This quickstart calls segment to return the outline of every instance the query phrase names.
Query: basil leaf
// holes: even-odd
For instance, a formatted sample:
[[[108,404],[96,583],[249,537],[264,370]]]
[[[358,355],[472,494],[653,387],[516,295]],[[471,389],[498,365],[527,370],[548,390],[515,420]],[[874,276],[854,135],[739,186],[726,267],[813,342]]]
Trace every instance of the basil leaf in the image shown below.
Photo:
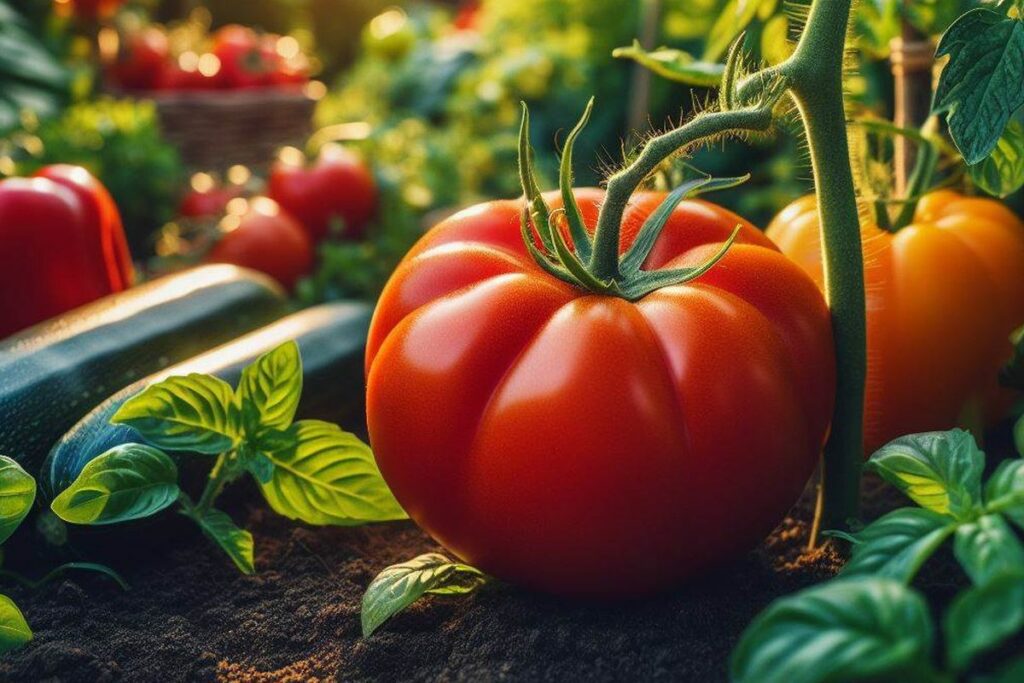
[[[855,535],[836,534],[852,541],[851,558],[841,571],[843,577],[869,575],[892,579],[905,583],[909,582],[927,559],[953,532],[955,528],[948,517],[929,510],[918,508],[906,508],[896,510],[883,516]]]
[[[8,652],[17,648],[32,640],[33,634],[17,605],[8,597],[0,594],[0,654]]]
[[[635,40],[631,46],[616,48],[612,57],[630,59],[656,74],[671,81],[693,86],[713,88],[720,85],[724,72],[724,64],[701,61],[689,53],[678,49],[662,48],[650,51],[646,50]]]
[[[948,112],[947,120],[950,134],[967,163],[973,165],[985,159],[997,144],[1011,115],[1024,104],[1024,24],[985,8],[977,8],[966,13],[950,26],[940,40],[935,57],[950,55],[950,59],[943,70],[935,93],[932,113]]]
[[[30,511],[36,496],[36,481],[16,461],[9,457],[0,455],[0,543],[6,541],[18,527]]]
[[[273,474],[269,482],[261,485],[262,494],[275,511],[289,518],[320,525],[351,525],[374,521],[405,519],[406,515],[392,495],[381,476],[370,449],[355,436],[341,430],[337,425],[315,420],[304,420],[295,423],[284,433],[290,437],[288,444],[266,454],[274,465]]]
[[[974,683],[1019,683],[1024,680],[1024,657],[1020,657],[1005,664],[999,668],[993,677],[979,678]]]
[[[210,375],[194,374],[172,377],[151,386],[124,403],[110,421],[114,423],[129,425],[141,434],[151,445],[168,450],[185,451],[207,454],[219,454],[232,448],[238,436],[238,410],[231,387],[224,381]]]
[[[954,539],[954,554],[967,574],[975,584],[982,585],[1001,573],[1009,572],[1024,567],[1024,547],[1002,517],[996,514],[988,514],[971,523],[962,525],[957,528]]]
[[[968,167],[969,174],[976,185],[989,194],[1004,198],[1024,186],[1024,128],[1016,121],[1011,121],[999,139],[996,146],[986,158],[977,164]]]
[[[211,509],[201,516],[190,514],[200,526],[204,534],[220,546],[243,574],[250,575],[254,573],[254,545],[251,533],[238,527],[226,513],[215,509]]]
[[[855,578],[824,583],[775,601],[751,623],[742,635],[731,661],[731,680],[735,683],[812,683],[898,677],[908,673],[919,674],[928,669],[933,637],[931,619],[925,601],[914,591],[895,581],[877,578]]]
[[[1020,528],[1024,530],[1024,459],[1015,459],[1002,462],[988,480],[985,487],[986,511],[1001,513],[1017,524]]]
[[[970,433],[957,429],[945,432],[932,432],[905,436],[891,442],[877,451],[865,465],[867,469],[873,470],[924,508],[961,519],[969,515],[976,503],[981,502],[980,487],[985,458]]]
[[[362,599],[361,620],[363,637],[368,637],[390,618],[407,607],[425,594],[465,594],[474,591],[487,581],[487,577],[478,570],[468,565],[452,562],[444,556],[436,553],[428,553],[417,557],[410,561],[390,566],[381,572],[371,583]]]
[[[253,475],[259,483],[266,484],[270,482],[273,476],[274,464],[272,460],[266,455],[259,451],[244,448],[240,454],[242,467]]]
[[[974,658],[983,652],[993,649],[1024,628],[1024,574],[1013,573],[997,576],[987,583],[970,589],[957,596],[948,610],[944,622],[945,639],[949,664],[954,671],[964,671]],[[1017,571],[1024,571],[1023,567]]]
[[[299,404],[303,381],[302,365],[299,348],[296,342],[292,341],[281,345],[262,356],[243,370],[238,389],[238,394],[246,420],[246,426],[250,437],[260,428],[286,429],[292,422]]]
[[[88,463],[73,483],[56,497],[51,504],[52,511],[63,520],[70,523],[97,525],[123,522],[150,516],[174,503],[180,494],[177,484],[177,469],[171,458],[158,449],[143,444],[123,444],[107,451]]]

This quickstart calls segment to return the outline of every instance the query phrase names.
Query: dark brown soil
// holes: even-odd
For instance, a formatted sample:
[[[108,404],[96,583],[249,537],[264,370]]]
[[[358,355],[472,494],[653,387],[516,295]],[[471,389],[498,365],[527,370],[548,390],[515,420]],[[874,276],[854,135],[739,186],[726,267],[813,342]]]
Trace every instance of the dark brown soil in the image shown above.
[[[132,586],[126,593],[103,576],[72,573],[39,590],[1,586],[22,608],[35,633],[35,641],[0,662],[0,679],[24,681],[302,681],[338,678],[344,680],[601,680],[646,679],[702,681],[725,680],[728,652],[749,620],[774,598],[834,573],[839,559],[830,553],[800,556],[807,529],[803,514],[786,520],[760,548],[737,563],[671,594],[637,604],[607,606],[564,602],[495,584],[468,598],[429,598],[399,615],[368,640],[360,638],[359,605],[364,588],[382,567],[439,548],[409,522],[348,529],[298,527],[244,500],[228,508],[255,533],[258,574],[248,578],[237,573],[219,551],[185,526],[175,525],[130,533],[112,562]],[[109,556],[112,536],[93,555]]]

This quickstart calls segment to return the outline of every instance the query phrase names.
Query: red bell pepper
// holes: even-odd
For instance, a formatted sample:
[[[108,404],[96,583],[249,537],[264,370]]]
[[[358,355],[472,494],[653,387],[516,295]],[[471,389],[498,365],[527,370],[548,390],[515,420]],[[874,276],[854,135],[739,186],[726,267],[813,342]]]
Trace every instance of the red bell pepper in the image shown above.
[[[69,165],[56,165],[43,168],[30,178],[10,178],[0,182],[0,338],[111,293],[130,287],[133,277],[132,263],[119,213],[112,198],[100,182],[83,168]]]

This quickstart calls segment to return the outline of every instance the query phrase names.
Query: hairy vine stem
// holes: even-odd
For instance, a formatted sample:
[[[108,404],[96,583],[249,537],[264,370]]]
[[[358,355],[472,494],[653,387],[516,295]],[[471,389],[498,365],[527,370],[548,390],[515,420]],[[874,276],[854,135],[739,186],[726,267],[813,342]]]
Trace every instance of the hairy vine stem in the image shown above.
[[[789,92],[798,106],[809,144],[821,225],[826,292],[832,318],[837,365],[837,394],[830,435],[824,451],[816,528],[843,529],[859,512],[860,469],[863,457],[863,409],[866,368],[866,316],[859,218],[849,152],[843,96],[843,62],[852,0],[813,0],[803,34],[791,57],[779,65],[762,70],[746,78],[723,102],[739,104],[738,108],[702,114],[678,128],[651,139],[633,162],[609,178],[604,202],[598,218],[589,269],[598,279],[612,281],[619,277],[619,234],[622,218],[631,195],[664,159],[699,142],[732,132],[768,130],[772,123],[774,105],[783,89]]]

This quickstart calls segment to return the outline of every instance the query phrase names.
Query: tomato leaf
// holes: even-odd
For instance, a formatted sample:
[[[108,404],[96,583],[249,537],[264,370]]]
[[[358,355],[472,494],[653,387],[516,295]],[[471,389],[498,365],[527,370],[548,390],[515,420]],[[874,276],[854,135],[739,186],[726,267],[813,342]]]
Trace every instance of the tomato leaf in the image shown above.
[[[945,432],[930,432],[901,437],[884,446],[871,457],[864,467],[874,471],[924,508],[961,519],[968,515],[981,499],[981,478],[984,465],[984,454],[979,450],[973,437],[967,432],[957,429]]]
[[[886,514],[856,534],[834,534],[852,542],[851,559],[842,569],[841,575],[845,577],[871,575],[909,583],[922,565],[954,531],[956,525],[946,516],[926,509],[916,508],[903,508]]]
[[[428,553],[417,557],[410,561],[390,566],[378,574],[367,589],[362,599],[361,620],[363,637],[368,637],[390,618],[407,607],[425,594],[466,594],[474,591],[487,582],[487,577],[478,570],[468,565],[453,562],[444,556],[436,553]]]
[[[181,493],[177,485],[177,469],[171,458],[158,449],[143,444],[123,444],[109,450],[88,463],[72,484],[52,501],[51,510],[64,521],[77,524],[101,525],[133,520],[150,516],[174,503]]]
[[[957,596],[945,616],[944,628],[949,666],[956,671],[964,671],[976,656],[994,648],[1024,628],[1024,574],[1020,573],[1024,568],[1019,568],[1017,572],[997,576],[984,585],[975,587]]]
[[[914,591],[895,581],[878,578],[851,578],[822,584],[775,601],[751,623],[743,634],[731,660],[731,680],[735,683],[811,683],[873,679],[899,680],[902,674],[928,671],[933,638],[930,616],[924,600]]]
[[[124,403],[111,419],[112,423],[125,424],[137,430],[151,445],[168,450],[185,451],[207,454],[219,454],[233,447],[239,435],[238,422],[238,410],[231,387],[224,381],[210,375],[194,374],[172,377],[152,385]]]
[[[985,487],[985,510],[989,512],[995,512],[1003,514],[1017,524],[1020,528],[1024,530],[1024,459],[1014,459],[1002,462],[988,480]],[[1017,432],[1021,431],[1020,427],[1024,424],[1024,417],[1018,423]]]
[[[660,48],[650,51],[646,50],[635,40],[631,46],[616,48],[613,52],[613,57],[633,60],[645,68],[666,79],[692,86],[712,88],[719,86],[724,72],[724,65],[716,62],[701,61],[689,53],[678,49]]]
[[[355,436],[343,431],[336,425],[315,420],[303,420],[292,425],[284,434],[287,438],[277,449],[266,453],[274,466],[271,480],[260,485],[263,495],[275,511],[289,518],[320,525],[351,525],[374,521],[405,519],[406,515],[392,495],[381,476],[370,449]]]
[[[967,167],[971,177],[977,186],[989,194],[1000,197],[1006,197],[1024,186],[1024,127],[1018,121],[1011,121],[1008,125],[994,148],[987,158],[977,164]]]
[[[761,6],[770,3],[774,4],[774,0],[731,0],[720,10],[719,15],[712,27],[701,59],[706,62],[715,62],[722,58],[735,40],[753,21],[757,16]]]
[[[1014,347],[1011,359],[1001,371],[999,379],[1001,385],[1011,388],[1024,391],[1024,326],[1014,331],[1011,337],[1011,342]],[[1021,450],[1022,455],[1024,455],[1024,450]]]
[[[6,456],[0,455],[0,543],[6,541],[18,527],[31,509],[36,495],[36,482],[15,460]]]
[[[251,533],[238,527],[226,513],[215,509],[211,509],[201,516],[190,515],[200,526],[204,534],[220,546],[243,574],[250,575],[254,573],[254,545]]]
[[[954,554],[972,581],[978,585],[983,585],[1000,574],[1024,567],[1024,547],[1004,519],[999,514],[988,514],[980,517],[977,521],[959,526],[954,537]]]
[[[32,640],[33,634],[17,605],[8,596],[0,595],[0,654],[6,653],[23,645]]]
[[[947,119],[951,136],[967,163],[971,165],[981,162],[996,146],[1012,114],[1024,104],[1024,24],[987,8],[975,8],[957,19],[942,36],[936,52],[936,57],[949,56],[949,61],[943,70],[934,96],[933,113],[948,112]]]
[[[292,423],[301,397],[303,377],[299,346],[292,341],[281,345],[262,356],[243,370],[237,393],[242,407],[247,435],[252,436],[262,429],[268,428],[284,430]]]

